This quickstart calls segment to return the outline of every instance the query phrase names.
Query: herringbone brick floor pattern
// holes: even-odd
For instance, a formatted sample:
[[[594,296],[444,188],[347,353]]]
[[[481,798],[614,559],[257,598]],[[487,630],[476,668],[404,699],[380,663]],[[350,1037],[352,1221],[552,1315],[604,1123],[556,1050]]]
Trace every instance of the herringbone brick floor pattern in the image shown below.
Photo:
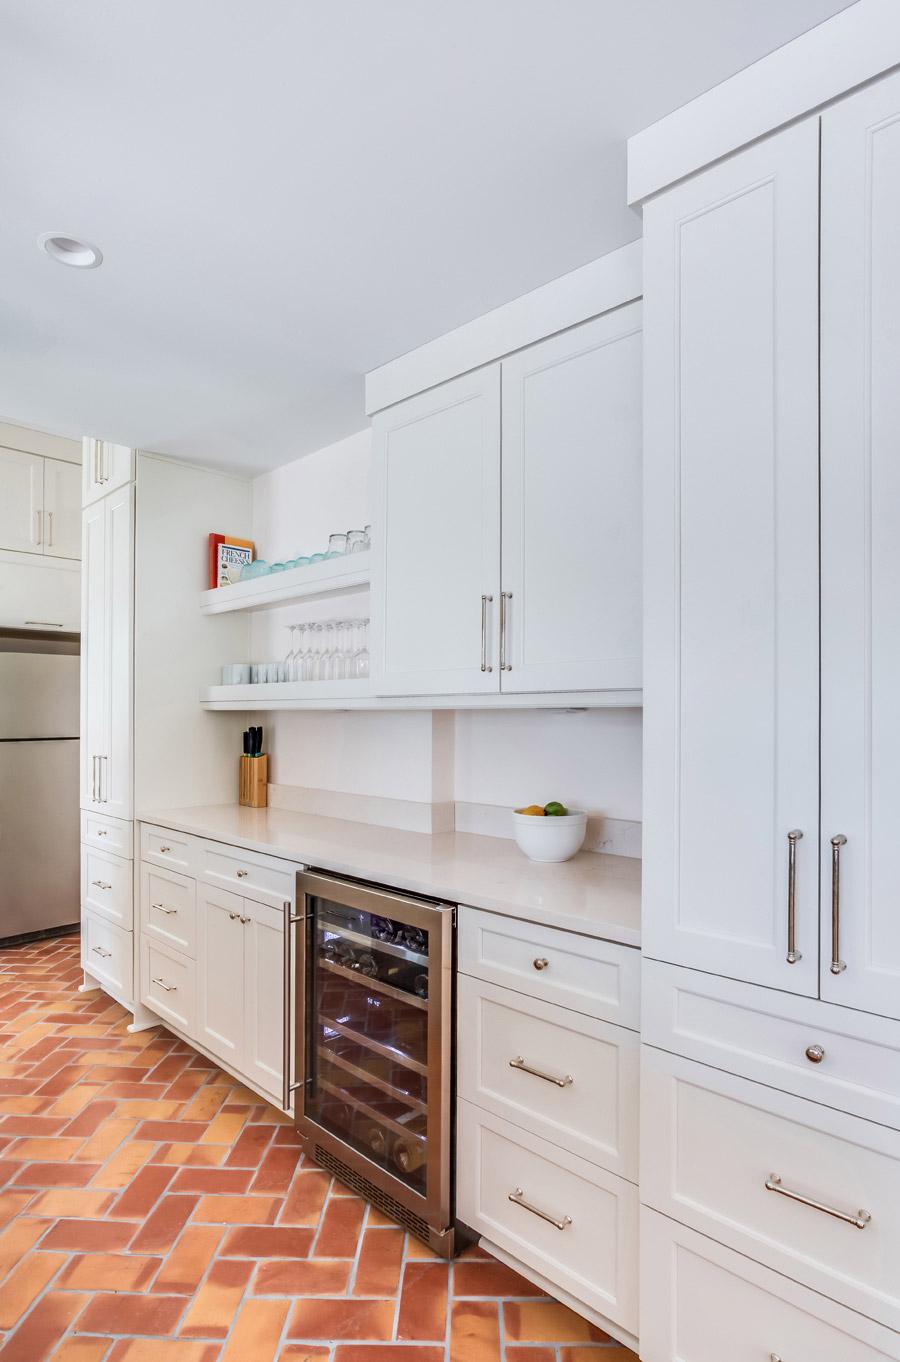
[[[78,941],[70,937],[0,952],[0,1362],[403,1362],[636,1362],[635,1356],[486,1254],[470,1249],[450,1267],[322,1171],[304,1162],[288,1119],[161,1027],[129,1036],[128,1014],[99,991],[81,995]]]

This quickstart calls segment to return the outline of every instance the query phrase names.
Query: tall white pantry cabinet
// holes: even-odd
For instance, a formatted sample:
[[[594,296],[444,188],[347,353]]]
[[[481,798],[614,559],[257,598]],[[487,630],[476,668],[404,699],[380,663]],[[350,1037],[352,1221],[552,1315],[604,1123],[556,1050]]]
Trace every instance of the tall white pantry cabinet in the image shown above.
[[[134,819],[138,810],[181,803],[228,802],[235,793],[241,715],[228,716],[225,727],[197,707],[198,688],[217,680],[222,663],[243,655],[245,641],[240,620],[211,621],[199,615],[195,600],[205,581],[208,532],[219,529],[245,536],[249,528],[249,488],[245,481],[91,439],[84,441],[82,540],[81,696],[82,958],[86,988],[101,986],[141,1018],[135,936]]]
[[[642,1357],[652,1362],[813,1358],[857,1362],[900,1357],[900,928],[900,614],[900,75],[891,75],[665,189],[645,204],[645,624],[642,1149]]]

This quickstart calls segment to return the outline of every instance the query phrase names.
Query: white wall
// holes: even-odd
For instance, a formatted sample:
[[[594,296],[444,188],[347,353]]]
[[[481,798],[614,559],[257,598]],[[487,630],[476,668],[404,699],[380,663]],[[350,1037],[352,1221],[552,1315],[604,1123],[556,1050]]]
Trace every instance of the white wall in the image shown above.
[[[641,713],[636,710],[605,710],[576,713],[548,711],[466,712],[434,718],[427,712],[272,713],[265,716],[272,783],[425,803],[454,800],[473,804],[509,806],[555,799],[616,819],[640,821]],[[360,527],[370,520],[371,436],[368,429],[255,479],[253,486],[253,535],[259,555],[271,561],[324,549],[330,532]],[[361,594],[346,599],[264,613],[252,618],[252,655],[261,661],[283,656],[290,644],[286,624],[305,618],[368,615],[368,595]]]

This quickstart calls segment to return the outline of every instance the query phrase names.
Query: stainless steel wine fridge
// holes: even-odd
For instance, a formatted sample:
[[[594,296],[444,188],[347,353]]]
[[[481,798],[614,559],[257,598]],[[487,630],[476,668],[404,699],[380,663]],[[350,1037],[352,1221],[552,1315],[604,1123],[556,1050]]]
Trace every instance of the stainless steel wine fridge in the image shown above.
[[[295,1124],[312,1158],[443,1255],[452,1257],[451,1172],[451,1054],[453,906],[330,875],[302,871],[297,876],[296,906],[285,958],[294,993],[294,1076],[286,1065],[286,1099],[292,1098]]]

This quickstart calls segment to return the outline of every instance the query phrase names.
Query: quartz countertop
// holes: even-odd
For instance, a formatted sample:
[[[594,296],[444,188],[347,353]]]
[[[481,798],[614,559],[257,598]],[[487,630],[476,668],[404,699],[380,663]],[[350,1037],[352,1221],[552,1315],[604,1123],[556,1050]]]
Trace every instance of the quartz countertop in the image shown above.
[[[513,840],[465,833],[425,834],[274,808],[256,809],[237,805],[217,805],[141,812],[140,821],[304,863],[308,866],[463,905],[468,905],[632,946],[640,947],[641,862],[634,858],[584,852],[561,864],[537,864],[526,859]]]

